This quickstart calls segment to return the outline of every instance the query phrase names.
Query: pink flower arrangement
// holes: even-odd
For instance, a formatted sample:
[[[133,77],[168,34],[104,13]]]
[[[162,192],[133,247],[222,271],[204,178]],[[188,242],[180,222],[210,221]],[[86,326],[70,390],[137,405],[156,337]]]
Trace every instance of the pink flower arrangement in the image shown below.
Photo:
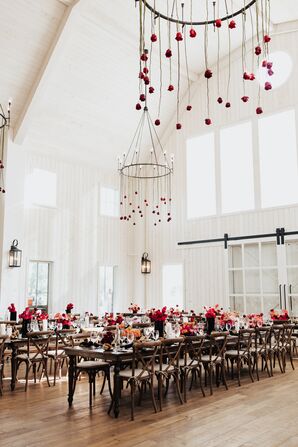
[[[264,322],[263,317],[263,313],[259,313],[261,314],[248,314],[247,317],[248,318],[250,327],[262,326]],[[245,318],[245,315],[244,316]]]
[[[147,312],[149,313],[147,313],[151,320],[152,321],[165,321],[167,318],[168,317],[167,312],[167,308],[165,305],[161,310],[159,309],[152,308],[152,309]]]
[[[188,323],[183,323],[180,327],[180,334],[182,335],[186,335],[191,336],[196,335],[197,331],[197,327],[195,326],[194,322],[186,322]]]
[[[130,311],[133,313],[138,313],[136,312],[140,311],[140,307],[139,305],[135,303],[131,303],[128,309]]]
[[[35,314],[37,318],[38,321],[47,320],[49,319],[47,318],[49,318],[47,313],[44,311],[37,311]]]
[[[282,310],[281,313],[273,309],[271,309],[270,312],[270,316],[271,320],[280,321],[285,321],[289,320],[289,315],[287,310],[285,309]]]
[[[224,325],[229,324],[233,326],[235,323],[236,318],[239,317],[239,313],[235,312],[222,312],[220,316],[220,318],[219,323],[221,327],[226,326]]]
[[[172,316],[176,316],[180,317],[182,314],[183,310],[180,310],[178,305],[174,306],[176,307],[171,307],[169,310],[169,315]]]
[[[124,320],[122,315],[120,314],[117,316],[115,318],[113,313],[105,313],[104,319],[107,323],[108,326],[115,326],[113,325],[119,324],[120,325],[123,321]]]

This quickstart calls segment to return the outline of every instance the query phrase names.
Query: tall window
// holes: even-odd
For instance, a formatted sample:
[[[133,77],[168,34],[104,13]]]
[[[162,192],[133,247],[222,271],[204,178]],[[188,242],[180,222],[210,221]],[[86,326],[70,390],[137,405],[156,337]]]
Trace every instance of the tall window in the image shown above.
[[[182,308],[184,307],[183,286],[183,264],[176,264],[174,265],[163,265],[163,276],[162,280],[163,288],[163,305],[169,307],[174,307],[177,305]]]
[[[188,140],[187,143],[187,215],[189,219],[212,215],[216,214],[216,198],[215,175],[215,161],[214,138],[214,133],[210,133]]]
[[[99,269],[99,310],[100,314],[104,314],[106,312],[113,312],[113,308],[114,286],[114,278],[115,266],[100,266]]]
[[[221,184],[222,212],[225,213],[254,209],[254,192],[253,169],[252,140],[252,128],[250,122],[245,122],[231,127],[225,128],[220,131],[220,150],[221,172]]]
[[[118,217],[119,215],[119,191],[115,189],[106,187],[101,187],[100,190],[100,211],[101,215],[105,216]]]
[[[39,169],[34,169],[32,173],[28,176],[26,180],[25,193],[25,203],[26,207],[33,207],[38,206],[55,208],[56,206],[57,191],[56,184],[57,180],[56,173],[50,171]]]
[[[259,119],[259,142],[260,164],[261,196],[262,207],[269,207],[293,204],[298,202],[298,181],[297,158],[296,128],[295,123],[295,110],[291,110],[276,114]]]
[[[28,278],[28,305],[31,307],[35,307],[47,310],[49,303],[49,297],[50,275],[50,262],[29,261]]]

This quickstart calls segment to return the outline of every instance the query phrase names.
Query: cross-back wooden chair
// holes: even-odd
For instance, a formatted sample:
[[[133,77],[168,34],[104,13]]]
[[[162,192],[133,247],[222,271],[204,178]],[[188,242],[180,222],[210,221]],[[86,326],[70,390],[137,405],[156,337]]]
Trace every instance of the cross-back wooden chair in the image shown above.
[[[18,370],[20,365],[24,362],[26,366],[25,381],[26,379],[25,387],[25,391],[27,391],[28,382],[29,376],[29,372],[32,367],[34,378],[34,383],[36,383],[36,371],[37,365],[42,365],[42,372],[40,377],[40,381],[43,373],[45,374],[47,381],[49,387],[50,385],[47,368],[47,364],[48,358],[47,353],[50,340],[53,335],[53,331],[40,331],[36,332],[27,333],[27,353],[18,354],[16,357],[16,369]],[[32,353],[32,347],[35,350]]]
[[[209,386],[211,396],[213,393],[213,386],[212,384],[214,372],[216,372],[216,385],[219,386],[220,382],[220,377],[219,373],[221,373],[222,382],[227,390],[228,388],[226,378],[226,368],[225,353],[226,349],[227,339],[229,332],[213,332],[209,337],[207,350],[209,354],[204,354],[201,358],[205,371],[205,387],[207,384],[207,375],[209,379]]]
[[[173,378],[180,403],[183,404],[183,399],[181,394],[180,371],[180,355],[182,347],[184,343],[184,337],[178,337],[180,338],[163,339],[161,342],[161,346],[159,360],[159,365],[156,365],[155,371],[158,381],[158,391],[159,403],[160,411],[162,411],[162,407],[163,395],[162,390],[165,380],[166,382],[166,387],[164,395],[165,397],[167,395],[170,379]]]
[[[189,391],[191,391],[193,383],[198,375],[199,380],[199,384],[203,395],[205,397],[204,389],[202,383],[202,364],[201,360],[205,343],[205,335],[199,335],[197,336],[186,336],[184,341],[185,347],[184,351],[183,362],[180,366],[181,374],[182,385],[184,397],[184,401],[186,402],[186,384],[189,374],[191,374],[191,381]]]
[[[7,336],[0,336],[0,396],[2,396],[3,392],[3,380],[4,362],[4,358],[5,342],[7,338]]]
[[[251,354],[254,360],[253,365],[253,373],[255,369],[258,382],[259,380],[259,359],[263,360],[262,361],[262,370],[266,369],[269,377],[271,377],[271,371],[269,366],[271,354],[271,328],[263,327],[255,327],[255,334],[252,340]]]
[[[52,367],[52,361],[54,364],[54,379],[53,381],[54,387],[56,383],[57,369],[58,371],[59,378],[61,378],[61,373],[64,362],[68,360],[64,350],[65,347],[71,346],[71,341],[70,336],[76,333],[76,329],[63,329],[61,330],[56,330],[55,333],[56,336],[55,339],[54,349],[49,350],[47,355],[51,361],[51,369]]]
[[[285,324],[284,326],[284,330],[282,342],[282,355],[284,370],[285,372],[286,366],[286,360],[288,354],[293,371],[295,369],[293,361],[293,333],[295,326],[294,324]]]
[[[231,378],[234,379],[234,363],[236,363],[237,368],[237,372],[238,386],[241,386],[240,377],[241,373],[241,369],[244,363],[246,363],[248,367],[249,375],[253,383],[254,381],[252,370],[252,363],[251,350],[253,337],[255,332],[254,329],[243,329],[239,330],[236,342],[232,349],[227,349],[225,353],[226,362],[230,361],[231,365]]]
[[[150,394],[155,413],[157,412],[157,408],[154,393],[155,362],[159,354],[161,343],[160,341],[146,341],[142,342],[137,342],[133,344],[132,368],[121,370],[119,374],[119,378],[122,382],[127,382],[127,386],[130,386],[131,396],[131,420],[134,420],[135,398],[136,390],[140,389],[140,403],[141,401],[142,394],[145,384],[149,386],[151,392]],[[113,397],[108,413],[112,410],[114,402]]]
[[[270,373],[273,377],[273,368],[275,368],[276,360],[277,358],[279,366],[281,373],[285,372],[284,371],[282,345],[284,337],[284,326],[280,324],[276,325],[272,325],[271,327],[269,341],[269,351],[270,369]]]

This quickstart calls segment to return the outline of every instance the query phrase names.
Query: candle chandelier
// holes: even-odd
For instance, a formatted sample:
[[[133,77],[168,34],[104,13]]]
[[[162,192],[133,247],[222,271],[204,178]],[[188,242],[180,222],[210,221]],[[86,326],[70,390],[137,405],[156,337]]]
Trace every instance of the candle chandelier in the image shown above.
[[[228,109],[233,106],[230,96],[230,85],[236,82],[236,76],[231,74],[231,57],[233,33],[240,29],[242,49],[242,71],[237,78],[242,85],[242,93],[238,100],[244,103],[255,100],[255,110],[257,114],[263,113],[261,102],[261,92],[271,90],[270,76],[274,75],[269,53],[270,33],[270,0],[185,0],[181,3],[177,0],[134,0],[139,9],[139,27],[140,31],[139,54],[139,98],[135,108],[142,111],[144,101],[149,102],[149,96],[159,95],[154,125],[158,127],[161,123],[162,99],[163,94],[176,94],[176,128],[178,132],[183,126],[181,119],[181,69],[187,76],[187,102],[184,106],[189,113],[193,108],[191,101],[191,86],[188,60],[197,53],[199,58],[204,61],[204,75],[206,82],[206,110],[197,118],[208,126],[212,124],[211,104]],[[227,42],[228,48],[228,77],[222,83],[221,74],[221,49]],[[211,32],[215,33],[217,53],[217,62],[212,70],[209,65]],[[266,71],[267,79],[262,87],[256,80],[256,71],[259,67]],[[249,97],[246,86],[256,84],[256,94],[254,99]],[[162,69],[165,63],[170,67],[165,77]],[[199,42],[204,42],[204,50],[201,56]],[[215,84],[213,91],[217,93],[211,95],[210,90],[211,83]],[[252,36],[249,42],[246,36]]]
[[[173,172],[173,156],[168,157],[167,153],[163,150],[155,128],[146,105],[143,112],[127,154],[125,152],[122,157],[118,157],[118,170],[120,174],[120,220],[130,222],[135,226],[149,211],[151,213],[154,226],[164,221],[170,222],[172,218],[171,213],[171,180]],[[146,138],[150,143],[146,146],[142,143]]]

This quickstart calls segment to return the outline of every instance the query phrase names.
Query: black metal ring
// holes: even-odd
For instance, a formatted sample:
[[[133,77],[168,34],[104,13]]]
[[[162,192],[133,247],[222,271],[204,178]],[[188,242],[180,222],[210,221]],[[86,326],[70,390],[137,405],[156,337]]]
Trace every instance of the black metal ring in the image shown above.
[[[157,163],[131,163],[133,164],[125,165],[119,169],[120,174],[130,178],[147,179],[156,179],[160,178],[165,177],[173,173],[173,169],[166,165],[164,165]],[[145,176],[128,174],[126,172],[129,168],[133,167],[137,167],[139,166],[151,166],[163,169],[163,173],[152,176],[148,176],[144,175]]]
[[[148,4],[146,0],[141,0],[148,9],[157,17],[159,17],[171,22],[183,25],[198,25],[215,24],[215,23],[217,19],[213,20],[203,21],[198,22],[194,21],[188,21],[176,19],[167,16],[154,9],[154,7]],[[256,0],[252,0],[249,4],[237,11],[222,18],[217,18],[223,21],[225,21],[233,18],[243,13],[252,6],[256,3]]]

